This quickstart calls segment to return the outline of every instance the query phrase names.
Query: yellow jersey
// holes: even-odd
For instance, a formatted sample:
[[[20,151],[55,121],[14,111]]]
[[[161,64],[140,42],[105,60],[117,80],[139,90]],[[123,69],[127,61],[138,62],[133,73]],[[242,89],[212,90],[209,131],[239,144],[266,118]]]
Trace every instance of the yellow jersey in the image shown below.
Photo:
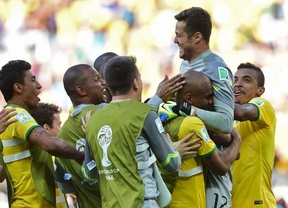
[[[186,208],[196,207],[201,208],[206,208],[206,202],[205,185],[203,172],[202,159],[203,157],[207,157],[214,153],[216,149],[216,145],[210,138],[207,131],[205,125],[201,119],[194,117],[189,116],[184,118],[182,117],[178,117],[170,121],[165,127],[166,132],[170,134],[173,141],[178,141],[178,139],[182,139],[190,133],[193,132],[196,134],[190,139],[201,138],[201,146],[198,150],[197,155],[191,156],[186,158],[182,158],[182,164],[180,169],[178,172],[178,179],[175,187],[172,193],[172,200],[169,208],[179,208],[177,207]],[[176,130],[179,134],[172,133]]]
[[[5,108],[15,107],[18,114],[13,118],[17,117],[18,121],[8,126],[6,130],[0,135],[3,147],[1,155],[4,162],[4,168],[7,175],[7,185],[11,184],[13,192],[9,197],[9,202],[12,208],[42,208],[55,207],[55,187],[49,183],[50,181],[54,181],[52,160],[50,155],[28,141],[29,133],[35,128],[39,126],[32,116],[24,109],[19,106],[10,105]],[[41,175],[45,172],[45,176]],[[40,177],[43,180],[39,181]],[[39,161],[41,157],[41,161]],[[37,171],[39,171],[37,175]]]
[[[274,163],[274,140],[276,124],[276,119],[275,112],[270,102],[266,99],[258,97],[252,99],[249,103],[254,104],[258,109],[259,115],[256,121],[243,121],[241,122],[235,121],[235,126],[242,138],[242,144],[240,148],[240,159],[235,161],[232,166],[232,176],[233,180],[232,195],[232,208],[250,208],[255,207],[259,208],[261,207],[270,208],[277,207],[275,197],[272,191],[271,186],[272,171]]]

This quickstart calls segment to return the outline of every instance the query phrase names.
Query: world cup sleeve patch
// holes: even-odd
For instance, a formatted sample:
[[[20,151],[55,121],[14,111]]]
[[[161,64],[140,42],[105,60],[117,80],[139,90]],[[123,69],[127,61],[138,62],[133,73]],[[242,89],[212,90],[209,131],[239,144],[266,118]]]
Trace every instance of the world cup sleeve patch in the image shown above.
[[[26,112],[21,112],[17,114],[16,117],[20,123],[21,122],[23,124],[27,122],[28,121],[32,120],[32,117]]]
[[[161,121],[160,118],[157,118],[155,121],[155,123],[157,127],[159,132],[162,133],[165,131]]]
[[[250,102],[260,106],[264,105],[264,102],[263,101],[258,99],[255,99]]]
[[[227,69],[223,67],[218,67],[218,72],[220,81],[221,80],[225,80],[229,81],[230,79],[229,78],[229,74]]]
[[[200,134],[202,138],[205,142],[208,142],[210,139],[208,132],[205,126],[200,130]]]

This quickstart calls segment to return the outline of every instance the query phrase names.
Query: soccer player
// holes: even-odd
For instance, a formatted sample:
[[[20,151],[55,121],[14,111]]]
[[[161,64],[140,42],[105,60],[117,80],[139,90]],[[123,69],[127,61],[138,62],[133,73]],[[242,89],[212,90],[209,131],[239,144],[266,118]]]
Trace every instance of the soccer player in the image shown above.
[[[240,150],[241,155],[239,160],[235,161],[232,166],[233,185],[232,194],[232,207],[250,208],[255,207],[266,207],[268,208],[277,207],[276,200],[271,187],[272,170],[273,168],[275,151],[274,146],[274,142],[276,123],[276,118],[274,109],[270,102],[261,96],[265,91],[265,78],[263,73],[260,68],[253,64],[249,63],[241,63],[237,68],[237,70],[234,76],[235,82],[233,87],[235,99],[235,126],[242,138],[242,144]]]
[[[159,194],[155,179],[155,160],[157,158],[165,169],[172,172],[179,169],[181,162],[181,158],[178,152],[174,149],[170,140],[166,135],[160,120],[157,114],[151,106],[141,102],[142,86],[141,75],[135,63],[136,61],[134,57],[124,56],[117,56],[107,62],[105,69],[104,75],[106,83],[110,90],[113,97],[111,102],[106,106],[92,115],[86,126],[86,134],[90,149],[98,168],[101,194],[103,207],[159,207],[156,200]]]
[[[61,125],[60,114],[63,110],[58,106],[51,103],[39,103],[38,108],[32,109],[31,112],[32,117],[36,120],[38,124],[42,126],[50,135],[56,137],[61,128]],[[56,188],[55,193],[56,191],[56,208],[68,208],[68,205],[65,194],[61,191],[59,187],[55,184]],[[52,157],[53,161],[56,160],[54,159],[56,158]]]
[[[213,92],[214,111],[209,111],[193,106],[191,111],[192,115],[200,118],[205,124],[209,132],[213,132],[225,134],[229,134],[233,128],[234,98],[232,89],[233,77],[231,70],[220,56],[212,52],[209,45],[212,28],[212,23],[210,14],[204,9],[200,7],[192,7],[182,11],[173,17],[178,21],[176,22],[174,43],[178,45],[179,49],[179,57],[183,60],[180,67],[180,72],[183,73],[190,70],[202,72],[212,80]],[[231,205],[231,195],[230,193],[232,185],[231,171],[228,171],[226,175],[220,177],[208,168],[206,184],[207,206],[208,208],[227,204]],[[223,145],[218,146],[219,151],[224,149]],[[215,137],[211,138],[215,141]]]
[[[197,136],[201,138],[201,147],[198,149],[197,154],[183,158],[181,168],[178,172],[178,178],[176,182],[176,185],[172,193],[172,201],[170,207],[173,208],[181,207],[185,208],[196,207],[206,207],[206,201],[205,180],[203,167],[203,163],[209,167],[212,171],[220,177],[229,171],[232,164],[236,158],[241,144],[241,139],[235,130],[232,132],[231,143],[225,150],[219,151],[216,147],[215,143],[211,140],[207,130],[203,121],[197,117],[193,116],[183,117],[185,116],[179,116],[166,123],[165,129],[171,136],[172,141],[178,141],[178,139],[191,132],[195,132],[195,136],[192,139]],[[194,71],[188,71],[184,73],[186,84],[182,89],[176,93],[175,100],[178,102],[185,102],[198,108],[208,110],[213,107],[213,94],[211,81],[207,76],[200,72]],[[165,104],[159,108],[160,116],[162,111],[166,110],[161,108],[170,107]],[[196,193],[192,190],[197,190],[197,195]]]
[[[14,123],[18,121],[17,119],[9,119],[18,114],[14,111],[17,110],[12,108],[10,109],[2,109],[0,113],[0,134],[5,131],[8,126],[12,123]],[[0,183],[4,181],[5,179],[5,175],[4,170],[2,165],[0,163]]]
[[[31,110],[38,107],[39,100],[38,96],[42,87],[36,79],[35,75],[31,72],[31,65],[27,62],[23,60],[13,60],[5,64],[0,71],[0,88],[5,100],[7,103],[6,109],[15,108],[18,114],[15,117],[18,121],[9,125],[1,135],[3,147],[1,152],[1,156],[4,162],[3,167],[5,170],[8,189],[9,206],[14,207],[40,208],[45,207],[55,207],[56,203],[55,192],[55,185],[54,170],[51,155],[72,159],[82,162],[84,158],[84,153],[78,151],[60,139],[52,136],[41,127],[30,114]]]

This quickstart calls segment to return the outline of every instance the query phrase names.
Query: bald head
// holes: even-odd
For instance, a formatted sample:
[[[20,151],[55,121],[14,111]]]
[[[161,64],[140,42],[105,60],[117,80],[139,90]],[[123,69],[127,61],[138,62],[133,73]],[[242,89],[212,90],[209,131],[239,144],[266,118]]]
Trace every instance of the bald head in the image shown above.
[[[94,62],[94,67],[99,73],[102,78],[104,78],[104,68],[106,63],[111,59],[116,56],[119,56],[116,53],[112,52],[107,52],[105,53],[104,53],[97,57]]]
[[[90,65],[84,64],[78,64],[80,65],[75,65],[69,68],[68,68],[63,77],[63,82],[65,90],[68,96],[70,97],[76,94],[76,93],[75,89],[77,85],[83,85],[89,76],[88,73],[84,73],[88,70],[92,68]]]
[[[199,108],[207,109],[211,103],[212,101],[213,96],[212,85],[211,80],[203,73],[195,71],[186,71],[188,72],[184,73],[185,79],[186,84],[184,86],[180,91],[176,93],[176,101],[184,101]]]

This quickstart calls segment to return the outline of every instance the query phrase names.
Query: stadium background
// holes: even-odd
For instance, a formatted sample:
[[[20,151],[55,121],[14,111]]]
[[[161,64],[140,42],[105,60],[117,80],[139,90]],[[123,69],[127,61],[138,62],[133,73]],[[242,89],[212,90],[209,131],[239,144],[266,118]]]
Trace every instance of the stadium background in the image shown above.
[[[178,56],[178,47],[173,43],[175,23],[174,15],[186,8],[193,6],[201,6],[210,12],[213,22],[213,27],[210,44],[212,50],[223,57],[233,73],[241,62],[251,62],[259,66],[263,71],[266,77],[266,91],[263,97],[268,98],[272,103],[276,111],[278,121],[276,136],[276,151],[277,155],[274,181],[273,185],[278,195],[285,195],[287,202],[288,166],[288,140],[286,132],[288,124],[288,89],[286,85],[288,74],[288,0],[212,0],[147,0],[143,1],[129,0],[0,0],[0,67],[12,59],[24,59],[32,64],[33,70],[43,87],[40,96],[42,102],[51,102],[63,107],[62,122],[64,122],[71,104],[63,88],[62,77],[66,69],[75,64],[82,63],[87,63],[92,65],[96,57],[104,52],[111,51],[121,55],[135,55],[137,59],[137,64],[141,72],[144,85],[143,100],[155,93],[159,82],[164,78],[164,73],[171,77],[177,73],[181,60]],[[6,104],[0,93],[0,104],[1,108]]]

